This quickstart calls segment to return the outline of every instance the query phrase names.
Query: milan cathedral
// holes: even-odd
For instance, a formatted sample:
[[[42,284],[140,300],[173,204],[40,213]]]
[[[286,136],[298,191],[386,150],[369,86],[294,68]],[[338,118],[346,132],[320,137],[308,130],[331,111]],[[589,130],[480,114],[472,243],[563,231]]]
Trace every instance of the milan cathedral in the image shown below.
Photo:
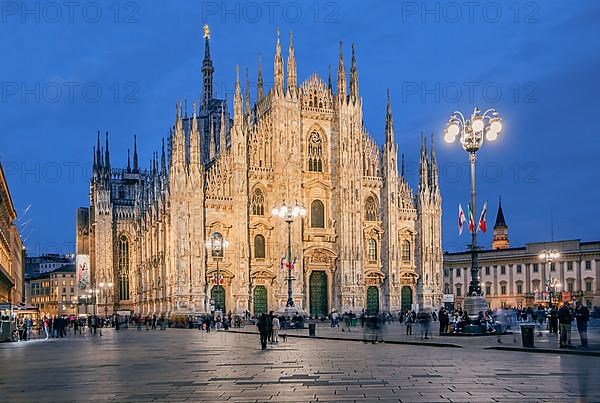
[[[237,70],[232,118],[226,100],[214,98],[210,33],[205,25],[202,98],[190,114],[178,102],[174,122],[160,152],[155,153],[148,169],[140,168],[136,141],[126,168],[111,168],[108,133],[101,145],[100,133],[94,150],[89,207],[77,210],[77,246],[80,287],[89,288],[110,282],[114,284],[98,302],[98,312],[126,310],[139,314],[207,313],[214,309],[215,296],[219,296],[222,311],[232,313],[282,311],[287,301],[287,271],[281,261],[288,248],[287,223],[280,218],[271,216],[272,208],[284,202],[296,202],[306,206],[307,216],[297,218],[291,225],[291,245],[295,263],[292,269],[294,306],[310,315],[323,317],[335,309],[342,311],[397,312],[419,306],[439,306],[442,292],[441,200],[434,144],[428,148],[422,135],[418,190],[416,196],[405,178],[404,155],[399,162],[389,92],[385,114],[384,145],[378,145],[363,125],[363,109],[354,44],[347,76],[341,42],[335,91],[330,73],[327,83],[315,73],[299,84],[291,33],[285,70],[279,33],[275,47],[273,87],[265,90],[259,57],[256,100],[251,104],[247,73],[244,95]],[[229,243],[222,256],[215,256],[204,244],[217,231]]]

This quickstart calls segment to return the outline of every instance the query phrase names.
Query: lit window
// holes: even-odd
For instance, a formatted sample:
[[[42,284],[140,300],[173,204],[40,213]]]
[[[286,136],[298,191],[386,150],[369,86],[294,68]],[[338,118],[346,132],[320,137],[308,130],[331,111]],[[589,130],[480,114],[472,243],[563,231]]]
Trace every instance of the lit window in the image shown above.
[[[265,239],[263,235],[257,234],[254,238],[254,257],[257,258],[265,258]]]
[[[120,300],[129,300],[129,243],[128,238],[124,235],[119,236],[119,296]]]
[[[372,239],[368,239],[368,260],[371,261],[376,261],[377,259],[377,244],[376,240]]]
[[[504,295],[506,294],[506,285],[501,285],[501,294]]]
[[[586,292],[592,292],[592,281],[588,280],[587,282],[586,280]]]
[[[403,242],[402,255],[402,260],[405,262],[410,262],[411,258],[411,246],[410,241],[406,240]]]
[[[462,287],[460,286],[456,286],[456,296],[460,297],[462,294]]]
[[[324,222],[325,224],[324,215],[324,206],[322,201],[318,200],[314,200],[311,204],[311,228],[324,228]]]
[[[517,284],[517,294],[522,294],[522,286],[521,284]]]

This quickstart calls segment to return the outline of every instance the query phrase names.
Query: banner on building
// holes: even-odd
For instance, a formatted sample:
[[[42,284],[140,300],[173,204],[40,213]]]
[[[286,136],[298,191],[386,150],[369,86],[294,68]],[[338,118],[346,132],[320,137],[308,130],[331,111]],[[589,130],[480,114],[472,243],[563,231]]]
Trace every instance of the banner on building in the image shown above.
[[[450,303],[454,302],[454,294],[443,294],[442,298],[442,302],[445,303]]]
[[[89,255],[77,255],[76,260],[77,268],[76,275],[77,273],[77,278],[78,288],[85,289],[89,283],[90,273]]]

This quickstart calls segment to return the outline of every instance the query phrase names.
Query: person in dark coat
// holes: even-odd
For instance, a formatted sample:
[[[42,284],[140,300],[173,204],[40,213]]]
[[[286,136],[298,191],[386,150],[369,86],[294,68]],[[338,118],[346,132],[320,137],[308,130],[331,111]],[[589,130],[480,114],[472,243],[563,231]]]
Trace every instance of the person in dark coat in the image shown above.
[[[577,327],[581,342],[581,348],[588,348],[587,329],[587,324],[589,320],[590,316],[589,309],[579,301],[577,301],[575,311],[574,311]]]
[[[549,333],[557,334],[558,332],[558,312],[555,306],[554,305],[550,307],[550,309],[548,317],[548,321]]]
[[[443,333],[447,333],[447,330],[449,322],[449,316],[445,308],[443,307],[442,307],[439,312],[439,334],[442,335]]]
[[[571,308],[569,303],[565,302],[558,312],[558,319],[560,326],[560,348],[567,348],[572,347],[571,342],[571,323],[573,319]]]
[[[259,318],[257,325],[260,336],[260,339],[261,347],[264,351],[267,345],[267,339],[270,331],[271,325],[267,315],[264,313],[262,313]]]

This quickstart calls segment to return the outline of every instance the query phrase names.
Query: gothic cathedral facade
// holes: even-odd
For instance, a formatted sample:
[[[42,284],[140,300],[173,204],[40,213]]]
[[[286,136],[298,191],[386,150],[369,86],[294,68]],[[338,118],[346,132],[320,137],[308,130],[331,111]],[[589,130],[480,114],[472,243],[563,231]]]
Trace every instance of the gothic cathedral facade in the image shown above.
[[[135,142],[132,163],[121,169],[111,168],[108,137],[103,148],[99,139],[94,151],[89,210],[78,216],[78,253],[89,253],[89,287],[111,281],[114,285],[98,303],[98,312],[128,310],[140,314],[204,313],[214,309],[216,296],[223,312],[255,314],[268,311],[283,311],[288,297],[287,270],[282,258],[288,249],[287,223],[271,214],[272,208],[286,201],[304,204],[307,214],[291,223],[291,247],[294,258],[292,295],[295,306],[310,315],[325,316],[335,308],[339,311],[398,312],[415,306],[439,306],[442,295],[441,204],[437,165],[433,143],[429,151],[422,137],[419,183],[416,197],[405,178],[404,157],[399,165],[389,94],[385,119],[385,143],[381,148],[364,128],[354,45],[347,77],[341,43],[335,92],[330,75],[327,83],[315,74],[299,85],[291,34],[285,75],[279,33],[275,48],[273,87],[265,93],[259,60],[256,100],[251,105],[248,81],[242,95],[238,68],[231,119],[226,101],[214,97],[210,37],[206,26],[202,100],[189,115],[178,102],[174,123],[160,153],[155,153],[149,169],[140,170]],[[229,244],[220,258],[206,248],[206,241],[217,231]]]

